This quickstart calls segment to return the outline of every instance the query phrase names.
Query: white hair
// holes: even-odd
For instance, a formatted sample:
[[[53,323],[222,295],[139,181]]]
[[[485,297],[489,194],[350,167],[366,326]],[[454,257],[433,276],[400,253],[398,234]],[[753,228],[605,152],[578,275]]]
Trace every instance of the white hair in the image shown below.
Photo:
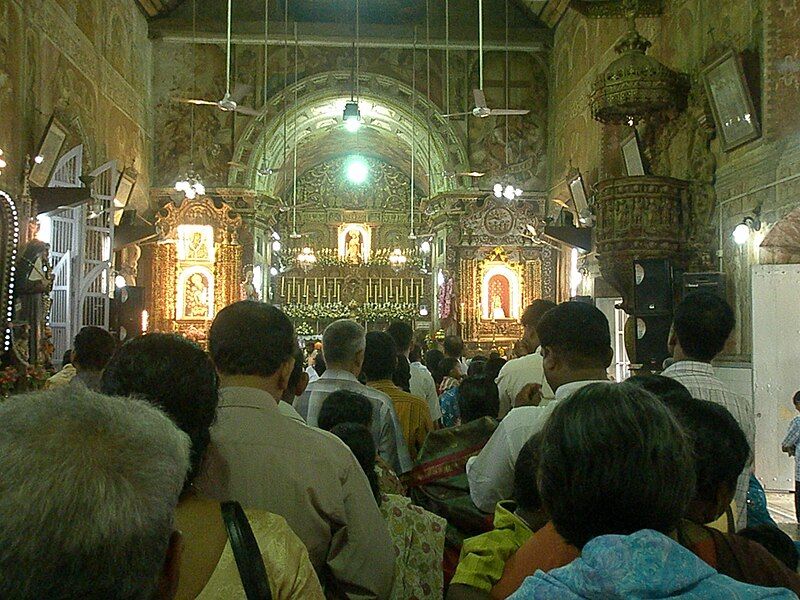
[[[327,326],[323,333],[323,357],[328,368],[332,365],[342,366],[351,364],[358,353],[365,350],[366,344],[366,333],[363,327],[354,320],[346,319],[340,319]]]
[[[175,509],[189,468],[190,440],[162,411],[141,400],[108,397],[81,386],[68,386],[54,390],[13,397],[0,404],[0,598],[25,600],[66,598],[144,600],[152,597],[165,557],[174,522]]]

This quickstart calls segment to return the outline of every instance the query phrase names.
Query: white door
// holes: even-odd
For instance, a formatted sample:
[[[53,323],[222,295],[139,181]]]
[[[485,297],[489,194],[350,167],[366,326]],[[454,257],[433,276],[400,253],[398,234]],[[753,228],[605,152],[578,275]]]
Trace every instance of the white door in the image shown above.
[[[92,199],[89,204],[79,207],[80,214],[79,221],[83,223],[84,238],[81,251],[78,276],[75,281],[77,292],[75,321],[76,331],[85,326],[97,326],[109,329],[111,261],[114,225],[114,208],[113,199],[117,176],[115,161],[110,161],[90,174],[95,178],[92,185]]]
[[[792,406],[792,397],[800,388],[800,369],[798,365],[800,354],[800,265],[757,265],[752,268],[753,379],[756,430],[755,453],[755,474],[767,490],[794,490],[794,460],[781,452],[780,445],[791,419],[798,414]]]
[[[43,218],[49,220],[50,239],[46,240],[51,246],[50,256],[53,268],[54,284],[51,296],[50,324],[54,343],[54,359],[59,361],[67,349],[71,348],[72,341],[77,331],[73,314],[75,290],[73,276],[77,251],[80,245],[80,208],[68,208],[47,213]],[[59,160],[49,183],[49,187],[81,187],[79,178],[82,173],[82,144],[65,153]]]

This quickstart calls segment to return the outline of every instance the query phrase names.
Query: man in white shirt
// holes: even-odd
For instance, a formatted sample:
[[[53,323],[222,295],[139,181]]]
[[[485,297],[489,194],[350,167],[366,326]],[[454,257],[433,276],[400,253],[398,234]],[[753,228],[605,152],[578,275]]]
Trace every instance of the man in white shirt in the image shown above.
[[[536,328],[543,315],[548,311],[556,307],[555,303],[548,300],[538,299],[528,306],[522,315],[521,322],[524,328],[523,341],[528,348],[536,351],[524,356],[508,361],[501,369],[496,380],[498,386],[500,405],[498,417],[502,419],[515,405],[515,400],[524,387],[529,384],[537,384],[541,386],[542,406],[554,398],[554,394],[544,377],[543,360],[539,350],[539,340]]]
[[[410,388],[412,394],[425,399],[429,407],[431,419],[435,424],[441,420],[442,413],[436,384],[429,370],[421,361],[421,349],[418,345],[413,345],[409,353],[409,357],[411,373]]]
[[[737,489],[734,498],[736,508],[735,517],[738,530],[747,527],[746,500],[750,474],[753,467],[753,453],[755,431],[754,412],[751,400],[730,391],[715,375],[711,362],[723,349],[735,325],[735,317],[732,309],[725,300],[714,294],[705,292],[696,292],[688,296],[676,307],[668,343],[674,362],[661,373],[683,384],[695,398],[711,401],[723,406],[731,413],[744,432],[751,449],[750,456],[737,482]]]
[[[549,385],[555,392],[555,399],[545,406],[526,406],[513,409],[507,414],[479,454],[468,461],[467,470],[471,498],[478,508],[487,513],[493,512],[498,501],[510,498],[513,490],[514,467],[520,450],[532,435],[540,431],[557,404],[585,385],[600,381],[608,382],[607,370],[613,358],[608,321],[602,312],[590,304],[575,302],[565,302],[547,312],[540,320],[537,330],[542,350],[544,374]]]

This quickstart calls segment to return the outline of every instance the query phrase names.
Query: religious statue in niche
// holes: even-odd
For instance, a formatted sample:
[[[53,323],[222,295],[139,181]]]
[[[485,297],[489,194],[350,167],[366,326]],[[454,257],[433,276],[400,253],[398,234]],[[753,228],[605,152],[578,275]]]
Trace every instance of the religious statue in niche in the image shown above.
[[[196,272],[189,276],[186,281],[185,286],[184,318],[192,319],[201,318],[207,318],[211,312],[210,306],[209,283],[207,279],[202,273]]]
[[[491,315],[493,320],[501,320],[509,318],[510,310],[510,288],[508,279],[504,276],[499,274],[491,277],[489,284],[489,290],[491,301]]]
[[[502,247],[497,247],[488,253],[486,259],[481,262],[479,267],[480,285],[480,313],[483,321],[505,321],[518,319],[521,315],[523,280],[522,268],[521,264],[510,262],[506,253]]]
[[[372,229],[370,225],[354,223],[344,223],[338,226],[338,257],[344,262],[355,265],[361,264],[365,264],[369,261],[372,233]]]
[[[245,300],[258,301],[261,299],[254,283],[254,273],[252,267],[248,267],[245,272],[245,278],[243,284],[243,295]]]
[[[347,262],[354,264],[358,264],[361,262],[362,248],[361,234],[356,230],[350,230],[347,246],[346,257]]]

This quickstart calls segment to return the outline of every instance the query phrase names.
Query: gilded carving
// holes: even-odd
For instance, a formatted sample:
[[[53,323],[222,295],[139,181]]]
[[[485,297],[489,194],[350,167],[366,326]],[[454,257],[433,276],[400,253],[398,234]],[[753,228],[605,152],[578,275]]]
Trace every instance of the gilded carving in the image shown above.
[[[633,291],[633,259],[666,258],[673,260],[677,266],[684,266],[686,235],[685,225],[688,182],[663,177],[639,176],[604,180],[597,184],[595,209],[597,214],[596,237],[598,259],[604,279],[620,292],[623,298],[623,308],[628,312],[632,311]]]

